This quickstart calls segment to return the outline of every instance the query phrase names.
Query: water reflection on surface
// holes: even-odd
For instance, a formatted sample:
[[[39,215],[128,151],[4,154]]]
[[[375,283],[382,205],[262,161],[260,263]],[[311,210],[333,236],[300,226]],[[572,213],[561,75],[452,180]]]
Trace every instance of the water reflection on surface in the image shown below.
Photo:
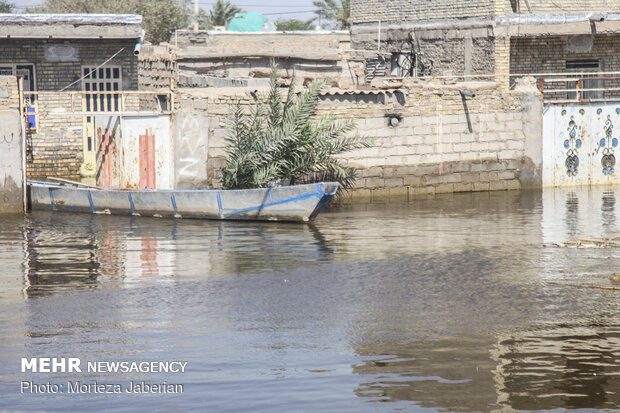
[[[619,293],[613,290],[609,275],[616,271],[619,253],[615,248],[565,248],[563,242],[618,237],[616,189],[580,189],[445,195],[399,204],[375,204],[335,207],[323,213],[313,225],[195,221],[40,212],[23,217],[0,217],[0,329],[0,394],[0,408],[31,409],[66,410],[71,406],[109,409],[122,399],[126,410],[139,408],[233,411],[255,410],[430,411],[552,410],[557,409],[620,409],[620,350]],[[123,382],[133,379],[186,383],[184,395],[116,396],[50,396],[18,394],[19,381],[42,378],[19,372],[19,358],[47,355],[78,357],[88,360],[187,360],[192,369],[181,377],[149,374],[117,375],[86,374],[79,379]],[[46,375],[45,381],[77,379],[67,374]]]

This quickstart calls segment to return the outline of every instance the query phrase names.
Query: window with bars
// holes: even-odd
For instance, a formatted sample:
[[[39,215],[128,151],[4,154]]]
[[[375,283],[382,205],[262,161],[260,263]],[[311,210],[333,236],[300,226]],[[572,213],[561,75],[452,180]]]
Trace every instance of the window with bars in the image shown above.
[[[37,121],[36,120],[37,113],[36,108],[36,96],[27,92],[36,92],[35,71],[34,64],[10,64],[0,63],[0,75],[6,75],[15,76],[23,79],[23,102],[25,109],[27,112],[27,126],[30,131],[36,130]]]
[[[579,89],[602,89],[602,81],[596,77],[599,75],[595,72],[598,72],[600,68],[600,63],[598,59],[584,59],[580,60],[566,60],[566,72],[593,72],[593,74],[586,74],[574,75],[581,79]],[[594,99],[601,99],[603,95],[602,91],[582,91],[579,97],[583,100]],[[566,83],[566,89],[575,89],[576,91],[567,93],[567,99],[571,100],[577,98],[577,81],[571,81]]]
[[[118,66],[106,66],[98,68],[97,67],[83,66],[83,72],[82,89],[87,92],[98,92],[91,94],[85,94],[85,110],[88,112],[114,112],[123,110],[119,93],[99,93],[102,92],[120,92],[122,83],[121,74],[121,68]]]

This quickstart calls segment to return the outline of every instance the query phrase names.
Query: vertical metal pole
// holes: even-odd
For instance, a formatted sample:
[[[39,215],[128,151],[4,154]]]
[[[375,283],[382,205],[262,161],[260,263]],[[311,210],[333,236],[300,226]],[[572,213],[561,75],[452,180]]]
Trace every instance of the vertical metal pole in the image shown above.
[[[380,52],[380,48],[381,34],[381,21],[379,21],[378,24],[378,36],[377,47],[377,51]]]
[[[194,2],[194,30],[196,33],[199,29],[199,2],[200,1],[196,0]]]
[[[26,212],[27,210],[27,186],[26,179],[27,181],[26,164],[26,136],[25,119],[26,113],[24,110],[23,80],[23,77],[18,77],[18,91],[19,107],[20,117],[21,139],[21,150],[22,180],[22,193],[23,211]]]

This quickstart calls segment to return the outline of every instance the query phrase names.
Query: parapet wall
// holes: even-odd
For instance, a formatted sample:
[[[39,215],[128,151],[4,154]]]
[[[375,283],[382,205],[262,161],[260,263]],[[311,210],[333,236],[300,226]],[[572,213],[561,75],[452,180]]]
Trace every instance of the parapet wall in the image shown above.
[[[411,81],[397,88],[363,90],[332,89],[323,96],[319,112],[333,114],[340,118],[354,118],[357,124],[356,133],[374,137],[373,147],[344,154],[343,159],[359,173],[355,188],[351,192],[351,197],[364,197],[378,200],[390,196],[410,197],[418,194],[513,189],[541,186],[541,98],[532,81],[519,85],[513,92],[494,82],[473,82],[444,84],[437,82],[418,83]],[[225,120],[231,105],[238,101],[247,105],[253,101],[249,94],[235,96],[232,89],[220,90],[210,89],[180,91],[178,97],[178,113],[194,118],[195,122],[208,126],[208,139],[206,180],[209,186],[219,187],[219,169],[223,163],[226,145]],[[475,97],[462,97],[461,90],[469,90]]]
[[[175,85],[177,81],[176,66],[176,60],[173,48],[168,45],[160,45],[158,46],[144,46],[141,51],[138,60],[138,78],[139,90],[150,91],[165,89],[169,89]]]

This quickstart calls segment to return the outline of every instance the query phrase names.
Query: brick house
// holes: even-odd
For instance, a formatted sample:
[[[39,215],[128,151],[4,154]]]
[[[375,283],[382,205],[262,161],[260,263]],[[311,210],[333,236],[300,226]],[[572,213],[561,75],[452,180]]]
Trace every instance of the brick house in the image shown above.
[[[66,116],[61,113],[95,110],[103,112],[118,110],[119,95],[86,95],[73,92],[134,91],[138,89],[138,60],[133,51],[142,36],[142,17],[137,15],[103,15],[43,14],[0,14],[0,75],[12,75],[23,78],[24,102],[28,113],[28,178],[42,179],[49,175],[78,178],[86,161],[94,162],[96,148],[92,128],[92,116]]]
[[[379,0],[351,0],[352,28],[352,49],[375,51],[375,57],[366,60],[368,77],[372,78],[373,68],[378,67],[394,76],[417,75],[466,75],[489,74],[501,75],[552,72],[573,72],[620,71],[620,60],[615,52],[620,40],[620,1],[588,0],[583,1],[561,0],[443,0],[397,0],[386,2]]]

